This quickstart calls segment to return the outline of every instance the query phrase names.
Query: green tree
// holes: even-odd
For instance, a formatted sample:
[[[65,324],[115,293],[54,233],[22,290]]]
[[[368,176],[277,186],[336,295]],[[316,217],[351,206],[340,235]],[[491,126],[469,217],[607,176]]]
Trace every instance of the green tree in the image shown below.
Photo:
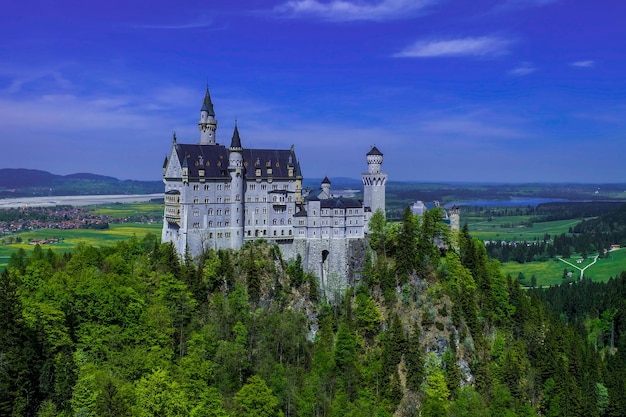
[[[282,417],[283,413],[279,408],[279,401],[273,394],[271,390],[263,379],[256,375],[249,378],[244,386],[235,394],[234,399],[235,408],[238,416],[245,417]]]
[[[173,380],[170,374],[166,371],[158,368],[149,375],[143,377],[136,383],[135,392],[135,396],[137,400],[134,415],[141,417],[166,417],[189,416],[191,409],[189,402],[179,384]]]

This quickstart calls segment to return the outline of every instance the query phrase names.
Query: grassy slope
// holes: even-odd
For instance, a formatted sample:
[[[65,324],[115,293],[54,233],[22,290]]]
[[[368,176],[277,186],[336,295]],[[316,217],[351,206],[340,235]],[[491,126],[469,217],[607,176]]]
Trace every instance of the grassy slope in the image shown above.
[[[563,282],[562,277],[565,268],[573,272],[573,278],[577,278],[581,275],[579,271],[562,262],[557,259],[544,262],[534,262],[521,264],[516,262],[509,262],[502,264],[502,270],[504,274],[509,274],[513,277],[517,277],[521,271],[525,276],[528,283],[533,274],[537,279],[538,285],[547,286],[560,284]],[[626,249],[620,249],[622,250],[612,251],[608,259],[599,259],[596,263],[585,270],[584,276],[595,281],[606,281],[610,278],[619,275],[622,271],[626,269]],[[573,257],[566,260],[580,267],[584,267],[592,262],[591,258],[580,264],[576,264],[577,257]]]

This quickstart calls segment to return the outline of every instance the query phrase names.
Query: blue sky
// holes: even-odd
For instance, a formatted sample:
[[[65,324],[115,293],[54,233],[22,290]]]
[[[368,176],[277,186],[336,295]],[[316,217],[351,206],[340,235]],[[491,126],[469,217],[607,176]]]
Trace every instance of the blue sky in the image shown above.
[[[162,161],[170,149],[172,132],[176,132],[180,142],[194,143],[199,140],[197,123],[205,87],[209,83],[218,122],[217,140],[228,145],[236,118],[244,147],[296,149],[305,177],[358,177],[365,168],[365,153],[375,144],[385,155],[384,168],[391,180],[416,181],[561,182],[626,182],[626,4],[612,0],[264,0],[225,1],[108,0],[103,2],[72,0],[6,1],[0,5],[0,168],[34,168],[61,174],[89,172],[126,179],[160,180]]]

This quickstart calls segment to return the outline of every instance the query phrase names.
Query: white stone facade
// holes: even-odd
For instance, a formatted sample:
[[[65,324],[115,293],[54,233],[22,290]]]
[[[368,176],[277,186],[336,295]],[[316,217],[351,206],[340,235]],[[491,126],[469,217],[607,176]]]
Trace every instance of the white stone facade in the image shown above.
[[[165,201],[162,242],[171,242],[182,257],[186,252],[195,257],[210,249],[238,249],[247,241],[261,238],[278,244],[285,258],[290,259],[300,255],[307,270],[318,276],[325,292],[339,290],[347,284],[358,268],[354,264],[360,256],[352,256],[363,247],[368,218],[376,209],[385,209],[385,183],[388,176],[381,171],[382,154],[375,146],[367,155],[368,173],[363,174],[365,202],[332,196],[330,180],[325,178],[318,193],[303,194],[301,170],[293,148],[280,150],[250,149],[242,146],[237,125],[234,130],[230,146],[219,145],[215,139],[217,124],[210,96],[207,88],[199,122],[200,142],[195,144],[179,144],[175,135],[171,150],[163,166],[164,195]]]

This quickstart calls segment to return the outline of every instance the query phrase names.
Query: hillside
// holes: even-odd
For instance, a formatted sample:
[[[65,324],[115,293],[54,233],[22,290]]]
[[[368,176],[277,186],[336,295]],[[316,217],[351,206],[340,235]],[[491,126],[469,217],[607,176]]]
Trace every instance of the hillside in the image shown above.
[[[0,198],[5,198],[31,196],[91,195],[120,194],[148,194],[162,192],[163,186],[161,181],[147,181],[119,180],[112,177],[86,173],[79,173],[62,176],[50,173],[46,171],[27,169],[6,169],[0,169]]]
[[[277,247],[262,241],[247,244],[240,250],[209,251],[197,261],[179,260],[171,245],[159,245],[154,235],[105,247],[80,246],[72,255],[59,256],[36,247],[31,254],[21,251],[12,256],[8,269],[0,277],[0,346],[4,360],[0,372],[0,415],[231,416],[549,416],[626,416],[624,407],[626,371],[624,323],[605,334],[604,344],[590,345],[584,327],[569,326],[535,296],[524,293],[516,281],[503,276],[496,262],[488,259],[483,245],[466,234],[449,236],[436,209],[421,220],[406,212],[400,227],[376,218],[365,269],[352,286],[341,292],[324,293],[317,279],[303,271],[298,261],[284,262]],[[442,253],[434,243],[436,235],[459,249]],[[598,328],[610,327],[610,316]]]

